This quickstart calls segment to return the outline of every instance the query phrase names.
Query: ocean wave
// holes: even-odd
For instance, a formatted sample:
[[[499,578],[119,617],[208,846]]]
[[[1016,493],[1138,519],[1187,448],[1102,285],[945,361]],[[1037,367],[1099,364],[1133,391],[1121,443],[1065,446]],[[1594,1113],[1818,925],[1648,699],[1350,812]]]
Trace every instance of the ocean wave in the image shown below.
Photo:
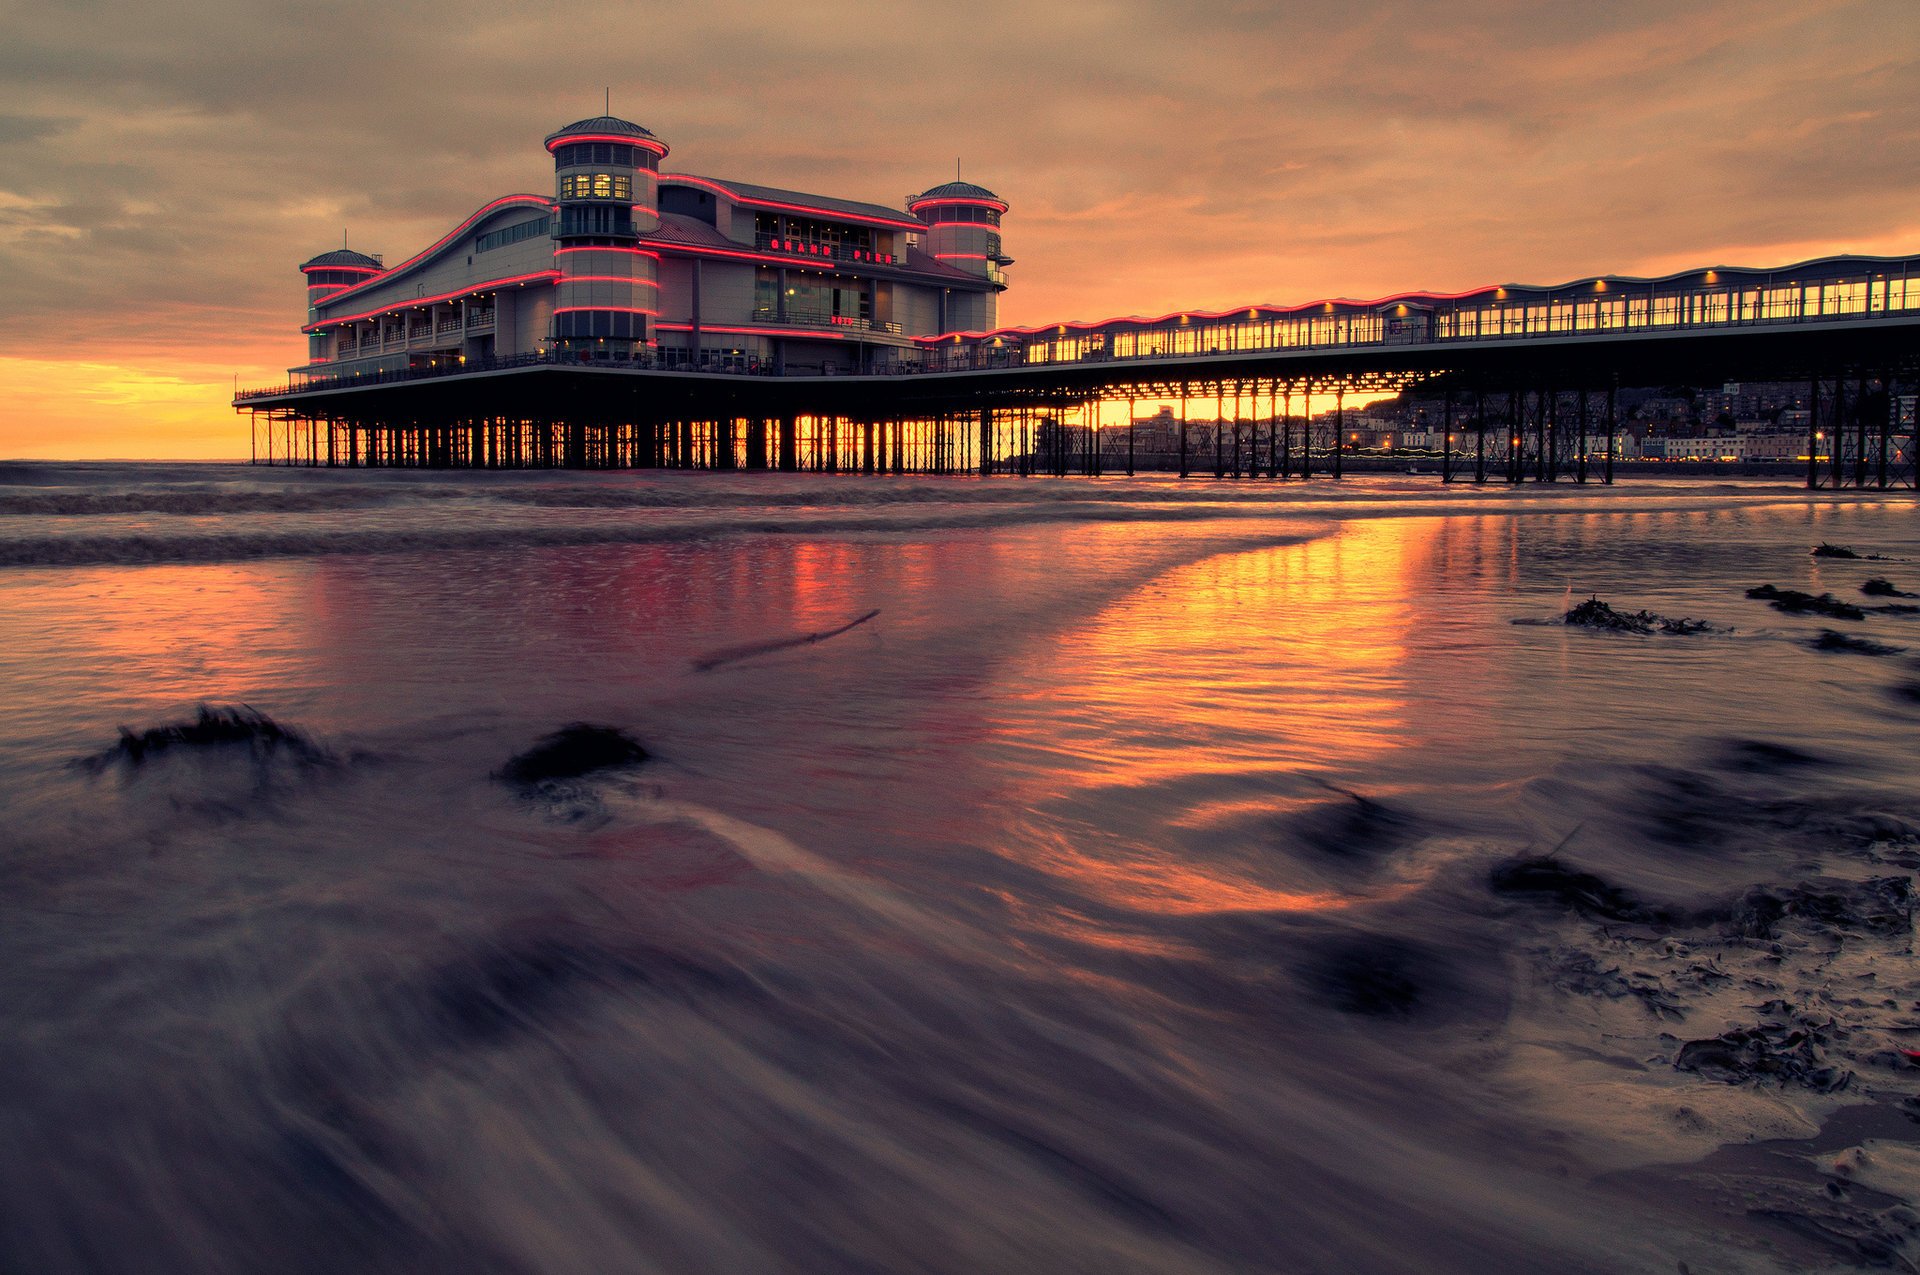
[[[1037,504],[935,512],[923,509],[909,516],[832,512],[815,516],[510,526],[484,525],[362,529],[166,533],[149,531],[0,538],[0,568],[196,563],[351,554],[445,553],[449,551],[695,541],[739,536],[805,534],[810,536],[870,533],[890,534],[1060,523],[1178,523],[1269,518],[1278,512],[1267,506],[1222,511],[1219,507],[1070,504]]]

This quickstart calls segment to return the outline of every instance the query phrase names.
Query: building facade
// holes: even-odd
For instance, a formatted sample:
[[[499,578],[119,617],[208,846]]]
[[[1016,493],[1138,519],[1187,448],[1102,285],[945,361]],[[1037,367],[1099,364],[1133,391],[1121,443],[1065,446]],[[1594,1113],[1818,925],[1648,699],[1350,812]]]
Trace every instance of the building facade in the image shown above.
[[[858,374],[917,367],[925,338],[994,328],[1006,279],[999,225],[1008,205],[987,189],[965,182],[944,183],[908,200],[905,209],[671,171],[667,144],[632,121],[604,116],[569,124],[544,139],[554,170],[553,194],[511,194],[486,203],[425,250],[390,268],[381,258],[341,248],[315,257],[300,268],[307,281],[308,364],[291,369],[296,384],[310,385],[448,365],[485,366],[530,357],[735,372]]]

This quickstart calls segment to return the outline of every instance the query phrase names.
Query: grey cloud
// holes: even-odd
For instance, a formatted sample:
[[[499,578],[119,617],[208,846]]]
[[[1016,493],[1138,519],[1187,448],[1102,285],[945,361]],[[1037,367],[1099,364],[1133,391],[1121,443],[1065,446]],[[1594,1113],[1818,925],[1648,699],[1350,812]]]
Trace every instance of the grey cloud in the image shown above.
[[[953,158],[1012,202],[1006,243],[1020,262],[1003,314],[1020,322],[1518,279],[1549,281],[1722,246],[1878,237],[1915,224],[1920,180],[1920,42],[1907,0],[1643,0],[1549,8],[1506,0],[1400,3],[1121,0],[1072,6],[829,3],[627,4],[581,12],[449,4],[285,6],[247,0],[95,1],[83,9],[15,6],[0,59],[0,301],[8,349],[27,331],[42,345],[98,337],[103,313],[139,314],[137,345],[158,350],[225,340],[281,342],[292,362],[301,295],[294,265],[350,228],[355,246],[404,257],[498,192],[546,189],[545,131],[599,110],[601,85],[612,84],[615,110],[656,129],[690,170],[891,202],[950,174]]]

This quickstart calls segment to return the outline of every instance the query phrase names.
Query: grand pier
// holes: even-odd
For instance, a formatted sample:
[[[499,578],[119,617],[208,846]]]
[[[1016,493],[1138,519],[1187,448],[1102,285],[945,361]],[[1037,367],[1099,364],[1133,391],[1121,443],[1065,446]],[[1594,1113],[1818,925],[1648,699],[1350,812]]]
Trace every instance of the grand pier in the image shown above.
[[[1414,293],[1023,328],[992,327],[1006,282],[999,196],[958,179],[908,199],[906,210],[662,170],[667,146],[641,126],[606,115],[550,134],[557,195],[509,195],[490,202],[428,249],[395,267],[344,249],[307,262],[309,359],[286,385],[239,392],[258,463],[342,466],[760,469],[879,473],[1096,473],[1135,468],[1138,406],[1168,404],[1177,414],[1171,461],[1190,474],[1203,430],[1208,471],[1236,477],[1340,476],[1351,451],[1343,413],[1348,396],[1412,391],[1441,405],[1444,479],[1611,481],[1620,387],[1803,380],[1810,409],[1804,463],[1810,487],[1914,487],[1914,393],[1920,386],[1920,257],[1837,256],[1770,268],[1712,267],[1652,279],[1602,275],[1555,286],[1497,285],[1457,294]]]

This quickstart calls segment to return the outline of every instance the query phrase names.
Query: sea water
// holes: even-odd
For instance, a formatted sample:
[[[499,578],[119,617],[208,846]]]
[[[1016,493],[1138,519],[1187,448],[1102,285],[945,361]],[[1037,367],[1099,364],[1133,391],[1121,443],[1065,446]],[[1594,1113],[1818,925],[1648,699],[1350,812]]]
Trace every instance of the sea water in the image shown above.
[[[1910,494],[1830,494],[1759,483],[1481,488],[1406,477],[1300,482],[308,471],[215,466],[5,466],[0,483],[0,1270],[28,1272],[688,1272],[1761,1271],[1920,1260],[1920,1129],[1901,1104],[1920,1089],[1920,998],[1906,880],[1919,864],[1920,618],[1869,580],[1920,593],[1920,529]],[[511,762],[576,722],[623,733],[648,760],[521,783]],[[1593,594],[1621,609],[1710,622],[1704,634],[1598,632],[1557,622]],[[1860,620],[1781,612],[1745,592],[1766,583],[1868,607]],[[185,730],[204,704],[231,732]]]

